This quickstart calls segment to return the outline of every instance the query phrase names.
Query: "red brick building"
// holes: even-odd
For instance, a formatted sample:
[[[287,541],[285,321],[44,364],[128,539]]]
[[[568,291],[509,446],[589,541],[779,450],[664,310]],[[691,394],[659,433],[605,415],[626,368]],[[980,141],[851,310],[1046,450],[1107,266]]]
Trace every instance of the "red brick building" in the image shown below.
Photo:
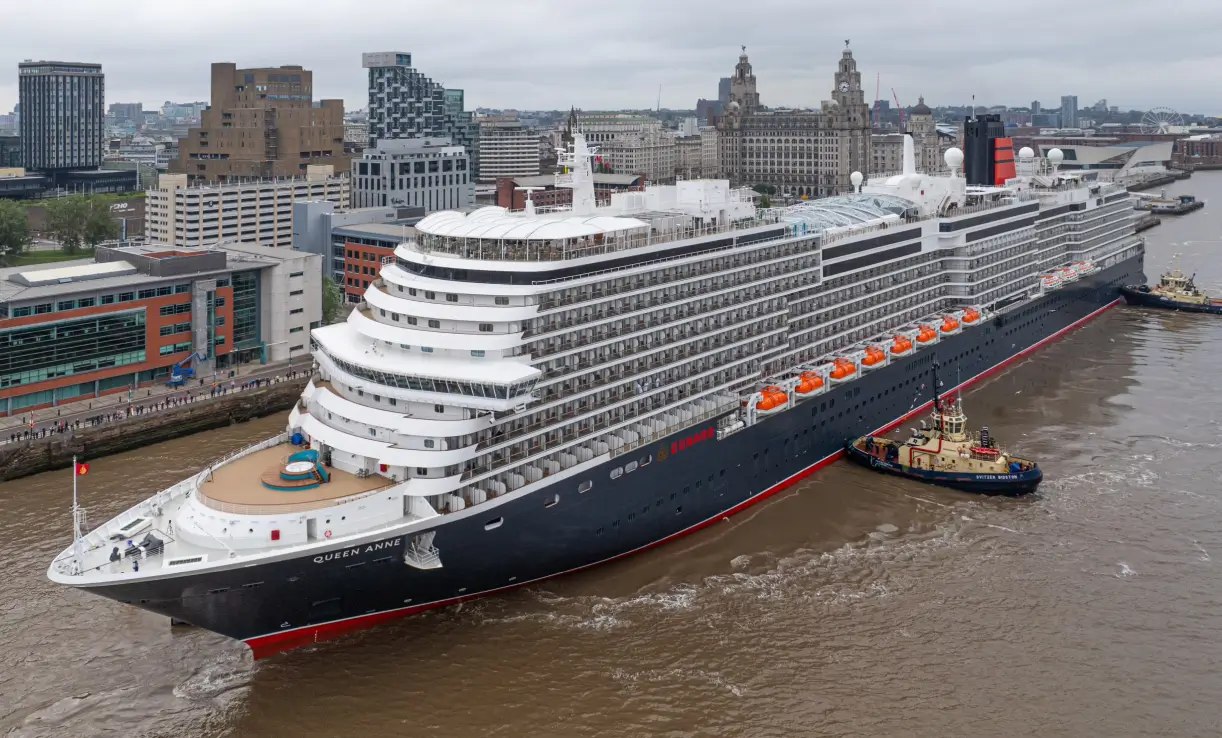
[[[394,250],[398,245],[414,235],[415,229],[407,223],[418,222],[419,218],[414,218],[394,224],[384,223],[356,225],[335,228],[332,232],[333,253],[338,254],[342,248],[344,259],[344,278],[342,284],[347,302],[351,304],[359,303],[370,283],[377,279],[381,266],[385,263],[394,261]]]
[[[497,181],[497,205],[512,210],[521,210],[525,208],[526,192],[517,188],[540,188],[530,193],[536,207],[553,207],[570,205],[572,201],[572,190],[568,188],[556,188],[553,175],[541,175],[524,177],[502,178]],[[634,175],[595,173],[595,198],[600,204],[609,202],[612,193],[627,191],[643,191],[645,182],[645,175]]]

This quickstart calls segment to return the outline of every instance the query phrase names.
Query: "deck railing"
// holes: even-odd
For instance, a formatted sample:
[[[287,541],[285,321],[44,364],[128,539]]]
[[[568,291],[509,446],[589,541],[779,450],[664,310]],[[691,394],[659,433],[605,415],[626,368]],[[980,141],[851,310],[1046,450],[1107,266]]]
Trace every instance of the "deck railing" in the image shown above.
[[[388,479],[388,483],[373,489],[343,497],[299,503],[267,504],[255,505],[226,502],[206,496],[202,491],[197,494],[199,502],[209,508],[224,513],[243,515],[273,515],[308,511],[333,507],[375,495],[398,483]]]

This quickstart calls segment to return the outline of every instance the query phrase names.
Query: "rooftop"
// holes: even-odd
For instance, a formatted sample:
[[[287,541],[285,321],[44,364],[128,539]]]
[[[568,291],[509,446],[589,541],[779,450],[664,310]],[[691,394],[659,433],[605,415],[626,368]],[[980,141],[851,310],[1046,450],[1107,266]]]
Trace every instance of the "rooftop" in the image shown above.
[[[244,268],[272,266],[288,259],[310,258],[311,254],[287,249],[278,249],[243,243],[227,244],[222,248],[204,247],[200,248],[176,247],[156,243],[140,244],[125,243],[120,245],[98,246],[97,258],[85,258],[40,265],[0,268],[0,301],[47,299],[84,292],[99,292],[187,278],[219,277]]]

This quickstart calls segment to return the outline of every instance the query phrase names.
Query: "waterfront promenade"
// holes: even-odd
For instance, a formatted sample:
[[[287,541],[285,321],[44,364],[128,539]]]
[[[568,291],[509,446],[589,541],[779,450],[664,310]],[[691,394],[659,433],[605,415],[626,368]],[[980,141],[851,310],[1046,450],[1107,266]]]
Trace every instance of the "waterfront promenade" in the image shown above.
[[[69,435],[79,429],[121,422],[211,401],[219,398],[257,389],[304,375],[312,370],[310,363],[299,360],[293,364],[282,362],[240,368],[236,376],[230,377],[228,372],[218,374],[214,384],[211,376],[193,379],[181,387],[172,388],[163,383],[131,391],[113,394],[0,418],[0,446],[10,443]]]

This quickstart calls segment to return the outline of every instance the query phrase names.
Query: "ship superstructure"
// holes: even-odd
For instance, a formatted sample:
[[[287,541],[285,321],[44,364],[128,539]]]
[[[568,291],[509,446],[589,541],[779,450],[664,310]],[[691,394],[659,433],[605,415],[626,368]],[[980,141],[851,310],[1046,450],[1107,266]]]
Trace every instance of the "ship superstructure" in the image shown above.
[[[1118,285],[1140,276],[1142,248],[1126,207],[1113,212],[1107,187],[1040,170],[1037,163],[1002,186],[969,186],[960,171],[962,152],[947,151],[948,178],[917,173],[911,138],[906,138],[902,174],[869,180],[853,175],[854,193],[781,208],[757,209],[752,194],[706,179],[613,195],[608,206],[596,205],[590,161],[595,154],[578,132],[557,183],[574,189],[571,208],[433,213],[418,223],[416,238],[401,245],[345,323],[313,329],[312,345],[317,371],[279,437],[245,449],[82,536],[51,565],[49,577],[247,641],[259,654],[599,563],[690,532],[752,504],[836,458],[847,438],[885,430],[923,408],[918,388],[936,355],[969,383],[1116,302]],[[109,556],[134,531],[156,533],[137,570]]]

